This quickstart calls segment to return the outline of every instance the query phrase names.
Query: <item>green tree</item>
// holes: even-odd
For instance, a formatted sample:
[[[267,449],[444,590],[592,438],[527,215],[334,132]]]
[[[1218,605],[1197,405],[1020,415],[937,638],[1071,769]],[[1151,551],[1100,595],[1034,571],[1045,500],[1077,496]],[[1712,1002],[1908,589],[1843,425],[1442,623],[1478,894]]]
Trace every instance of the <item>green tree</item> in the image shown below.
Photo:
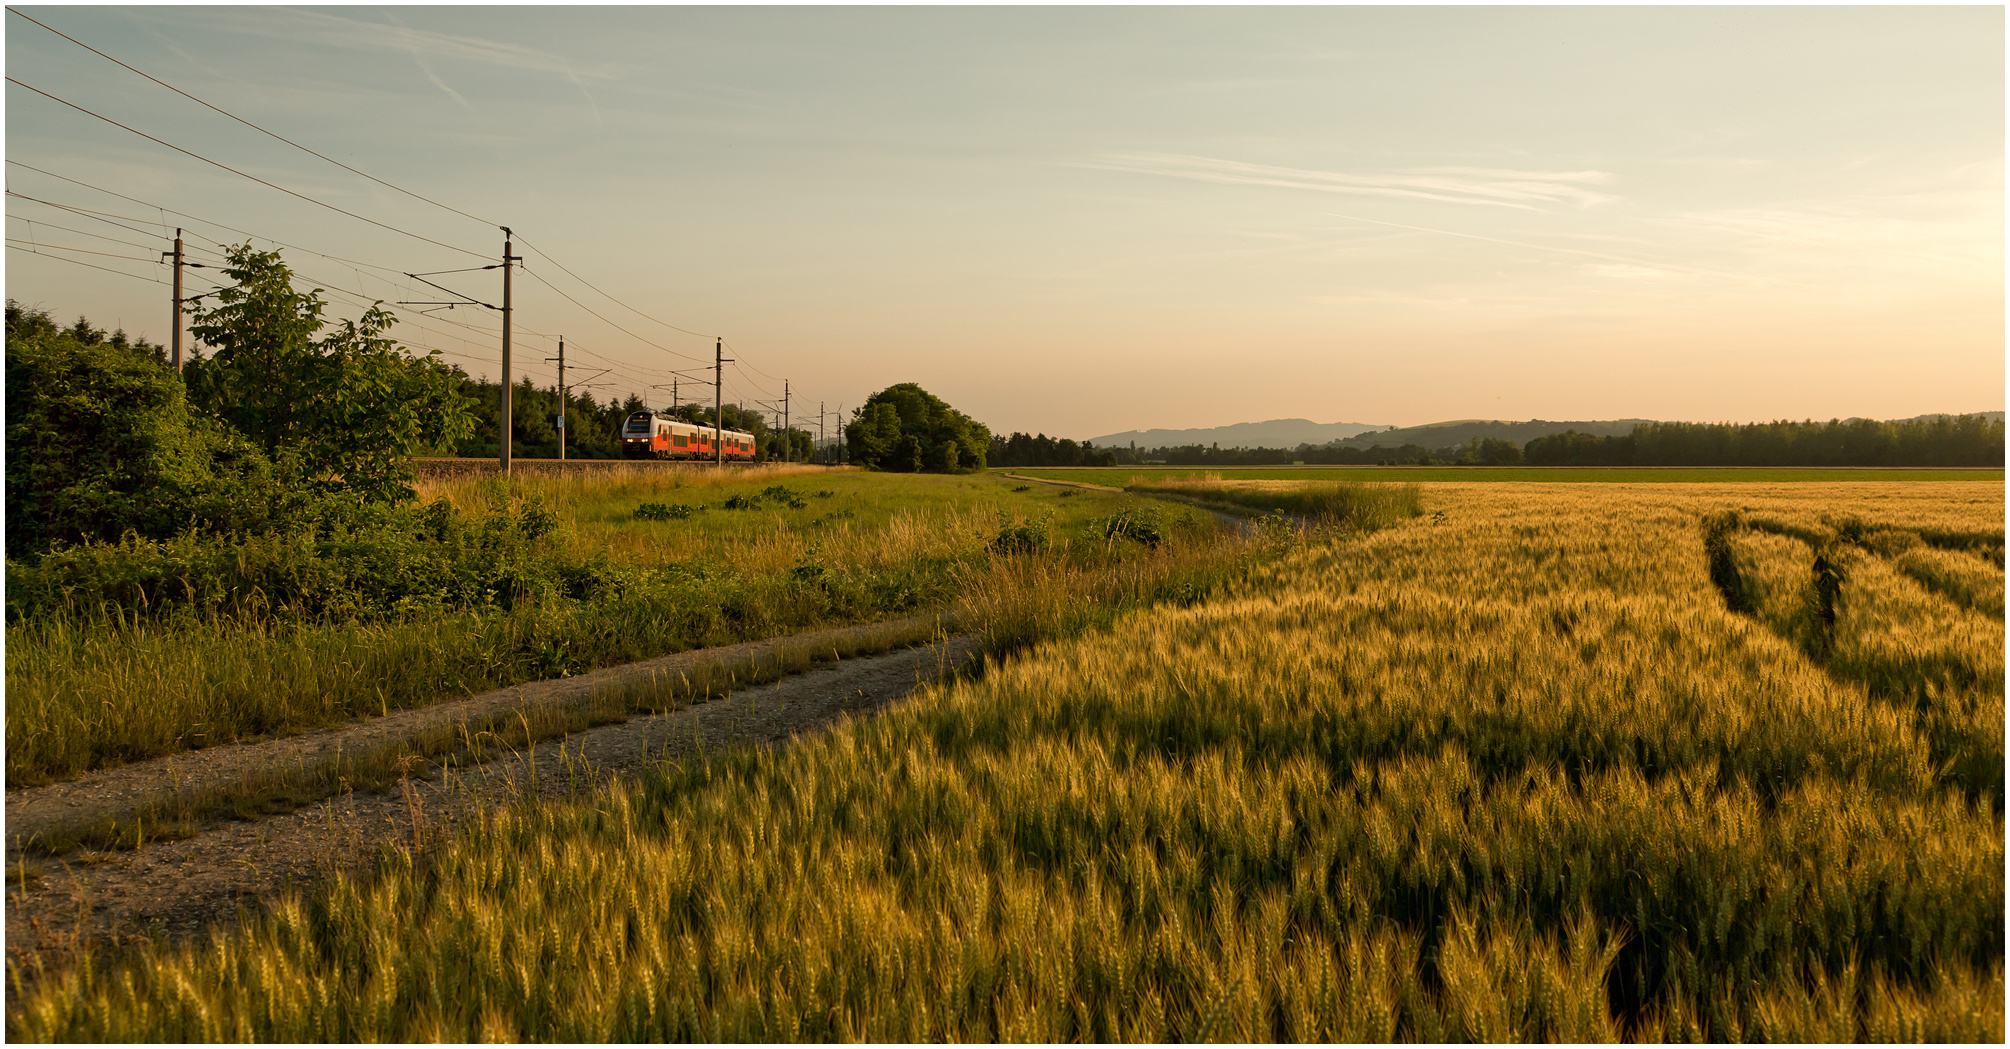
[[[147,345],[95,339],[85,324],[63,331],[39,311],[24,311],[10,301],[7,308],[6,379],[6,541],[8,558],[30,557],[55,542],[112,541],[129,532],[161,539],[187,528],[208,531],[256,531],[270,527],[306,502],[281,486],[269,461],[255,446],[189,406],[182,384]]]
[[[188,380],[191,399],[273,453],[284,447],[298,455],[304,477],[325,490],[350,491],[370,500],[397,500],[411,497],[408,457],[471,436],[475,419],[470,400],[459,392],[456,375],[432,354],[415,358],[385,334],[397,321],[380,303],[322,336],[324,305],[319,289],[303,293],[293,287],[291,272],[276,252],[260,252],[248,244],[230,250],[223,272],[233,285],[215,294],[216,304],[192,310],[191,334],[214,353],[190,366]]]
[[[1510,440],[1489,437],[1472,441],[1460,457],[1460,462],[1465,465],[1483,465],[1490,466],[1513,465],[1520,463],[1523,458],[1523,449]]]
[[[844,431],[851,462],[876,469],[902,472],[983,470],[991,444],[990,430],[913,383],[902,383],[876,393],[858,409]]]

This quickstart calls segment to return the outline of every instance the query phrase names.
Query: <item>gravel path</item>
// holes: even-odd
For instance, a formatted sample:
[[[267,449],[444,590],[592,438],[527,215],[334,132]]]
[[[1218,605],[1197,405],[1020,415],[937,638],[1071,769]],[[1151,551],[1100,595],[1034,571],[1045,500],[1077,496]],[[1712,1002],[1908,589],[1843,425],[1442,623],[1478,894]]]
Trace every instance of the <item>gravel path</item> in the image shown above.
[[[1251,519],[1226,512],[1202,500],[1188,498],[1172,494],[1155,492],[1150,497],[1192,506],[1209,514],[1238,533],[1246,535],[1254,533],[1257,527]],[[1090,483],[1056,480],[1002,472],[999,476],[1017,480],[1054,486],[1118,493],[1123,492],[1127,489]],[[1309,520],[1302,517],[1290,516],[1294,526],[1302,531],[1311,527]]]
[[[186,840],[152,843],[134,850],[38,857],[10,847],[6,871],[6,945],[9,958],[59,960],[85,946],[163,936],[179,940],[235,913],[240,905],[369,861],[382,843],[430,846],[456,825],[534,790],[540,796],[561,796],[665,759],[739,746],[773,744],[880,707],[968,664],[980,654],[977,636],[966,635],[915,648],[830,662],[769,684],[740,688],[724,698],[581,731],[467,769],[418,774],[388,793],[347,793],[280,816],[221,824]],[[710,649],[511,690],[302,737],[200,751],[173,759],[183,775],[196,775],[203,758],[217,775],[291,753],[329,753],[344,737],[393,733],[392,719],[407,732],[421,721],[409,714],[451,718],[532,701],[556,702],[626,676],[653,674],[723,649]],[[25,798],[23,819],[39,819],[92,806],[128,807],[162,782],[136,769],[111,770],[89,779],[9,794],[7,817],[10,841],[16,841],[16,794]],[[801,636],[732,647],[741,656]]]
[[[739,672],[786,656],[834,658],[840,649],[875,651],[904,646],[940,626],[934,615],[882,623],[859,625],[677,653],[564,678],[528,683],[343,725],[275,739],[217,746],[93,772],[71,781],[6,792],[6,842],[12,853],[59,825],[126,816],[147,803],[180,792],[186,795],[218,790],[283,769],[312,767],[344,753],[355,755],[458,725],[479,724],[497,715],[579,704],[599,690],[656,679],[693,675],[707,667],[723,667]]]

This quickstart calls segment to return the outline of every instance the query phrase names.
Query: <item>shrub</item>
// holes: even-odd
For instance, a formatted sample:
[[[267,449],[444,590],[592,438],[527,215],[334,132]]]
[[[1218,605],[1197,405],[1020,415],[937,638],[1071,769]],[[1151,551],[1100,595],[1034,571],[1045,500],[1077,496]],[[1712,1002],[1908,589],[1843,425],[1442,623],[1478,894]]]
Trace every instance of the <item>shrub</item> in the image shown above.
[[[288,459],[278,467],[248,442],[190,408],[180,380],[152,356],[129,347],[82,341],[74,332],[57,330],[44,315],[9,307],[6,356],[7,556],[29,558],[60,542],[115,541],[127,533],[161,539],[189,529],[213,533],[264,530],[284,523],[306,510],[312,499],[283,482]]]
[[[694,513],[705,509],[704,505],[672,504],[668,505],[650,502],[639,505],[633,515],[639,519],[650,520],[679,520],[688,518]]]
[[[999,531],[987,540],[987,547],[992,553],[1006,555],[1038,553],[1047,549],[1051,540],[1047,519],[1014,522],[1001,513]]]

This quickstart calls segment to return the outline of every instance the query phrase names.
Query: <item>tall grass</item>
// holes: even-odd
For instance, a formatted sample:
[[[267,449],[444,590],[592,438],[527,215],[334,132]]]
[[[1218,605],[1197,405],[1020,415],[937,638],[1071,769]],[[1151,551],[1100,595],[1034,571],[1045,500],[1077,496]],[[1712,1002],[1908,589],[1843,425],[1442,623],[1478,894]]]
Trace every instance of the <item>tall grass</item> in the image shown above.
[[[947,608],[968,588],[1001,645],[1063,627],[1063,619],[1030,610],[1058,599],[1079,610],[1073,629],[1180,584],[1166,581],[1196,572],[1189,594],[1237,560],[1235,544],[1211,546],[1199,538],[1216,531],[1189,512],[1178,543],[1164,550],[1089,538],[1088,523],[1138,501],[1100,493],[1064,502],[1020,497],[988,478],[823,474],[801,508],[745,512],[714,507],[682,522],[637,521],[634,506],[683,485],[708,492],[707,501],[758,491],[791,471],[781,468],[723,483],[704,473],[439,485],[431,492],[471,521],[441,527],[447,542],[423,534],[360,544],[360,551],[310,537],[259,537],[222,545],[188,537],[157,544],[77,548],[32,567],[9,565],[29,609],[7,627],[7,783],[14,788],[217,743],[282,734],[668,653]],[[1057,540],[1014,574],[991,568],[1002,513],[1039,521]],[[1046,597],[1012,589],[1043,586],[1039,572],[1066,583]],[[91,600],[65,579],[89,581]]]
[[[1976,772],[1939,763],[1920,707],[1879,698],[1755,616],[1727,610],[1696,523],[1722,496],[1606,489],[1589,498],[1548,491],[1446,491],[1442,521],[1412,521],[1360,541],[1305,547],[1196,603],[1139,609],[1076,641],[1041,643],[983,676],[781,751],[746,751],[671,767],[578,803],[520,806],[463,833],[425,866],[393,853],[382,871],[289,900],[209,945],[103,958],[57,972],[17,967],[7,1029],[14,1039],[1073,1040],[2002,1040],[2003,828],[1999,801],[1968,789]],[[1859,573],[1852,601],[1875,605],[1891,580]],[[1944,615],[1945,608],[1903,597],[1883,615]]]
[[[1224,481],[1221,474],[1212,472],[1190,477],[1132,477],[1125,490],[1142,494],[1169,495],[1263,513],[1273,511],[1344,529],[1370,531],[1421,515],[1421,486],[1414,484],[1383,484],[1350,482]]]

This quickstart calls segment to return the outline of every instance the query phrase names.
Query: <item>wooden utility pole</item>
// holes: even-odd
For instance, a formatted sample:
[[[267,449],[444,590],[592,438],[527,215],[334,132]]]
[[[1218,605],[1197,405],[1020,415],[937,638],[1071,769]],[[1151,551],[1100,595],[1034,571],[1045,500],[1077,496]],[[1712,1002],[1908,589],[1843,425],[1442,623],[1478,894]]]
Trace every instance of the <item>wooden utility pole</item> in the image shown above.
[[[715,347],[715,467],[723,468],[723,446],[722,442],[723,420],[722,408],[723,388],[723,363],[728,363],[731,359],[723,358],[723,340],[721,336]]]
[[[783,417],[784,462],[792,462],[792,439],[789,429],[789,385],[785,379],[785,392],[782,411]]]
[[[173,252],[163,254],[163,258],[172,258],[174,266],[172,294],[171,351],[171,363],[178,376],[182,370],[182,333],[183,329],[182,308],[184,302],[183,289],[183,271],[184,261],[182,229],[177,228]]]
[[[565,420],[568,402],[564,380],[565,367],[564,356],[564,337],[560,336],[558,342],[558,355],[555,359],[557,363],[559,412],[557,417],[559,444],[559,460],[564,462],[566,441]],[[548,362],[555,358],[547,358]]]
[[[501,413],[499,452],[500,471],[506,476],[511,472],[511,440],[513,425],[511,373],[512,297],[511,263],[521,259],[512,255],[511,232],[507,226],[499,227],[506,235],[502,262],[503,284],[501,359],[502,378],[500,407]]]
[[[824,402],[819,401],[819,451],[823,459],[828,460],[828,449],[825,422]]]

